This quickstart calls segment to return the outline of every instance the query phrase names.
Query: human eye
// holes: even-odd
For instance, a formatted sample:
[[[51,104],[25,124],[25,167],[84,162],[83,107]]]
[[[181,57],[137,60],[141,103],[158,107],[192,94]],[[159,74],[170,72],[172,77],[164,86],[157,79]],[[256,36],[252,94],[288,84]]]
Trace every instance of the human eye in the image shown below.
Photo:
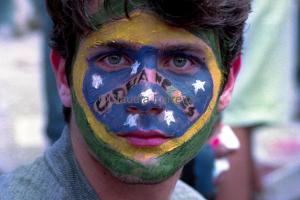
[[[130,59],[127,55],[120,53],[107,53],[103,55],[102,55],[95,59],[95,62],[98,67],[105,70],[106,71],[116,71],[130,67],[133,63],[132,59]]]
[[[172,63],[168,63],[171,65],[176,68],[182,68],[186,67],[186,66],[191,64],[191,61],[185,57],[181,56],[177,56],[173,57],[170,61]]]
[[[172,55],[169,55],[163,58],[161,66],[165,69],[166,69],[175,73],[192,73],[199,68],[200,63],[199,63],[197,58],[193,56],[184,54],[176,54]]]

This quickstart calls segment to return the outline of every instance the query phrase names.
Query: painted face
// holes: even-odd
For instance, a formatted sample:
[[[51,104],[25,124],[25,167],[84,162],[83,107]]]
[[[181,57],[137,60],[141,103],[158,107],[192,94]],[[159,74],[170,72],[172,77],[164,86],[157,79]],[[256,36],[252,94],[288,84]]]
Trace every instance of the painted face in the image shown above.
[[[220,89],[221,79],[221,73],[210,46],[198,37],[183,29],[169,26],[150,14],[144,13],[134,13],[130,20],[123,19],[103,25],[98,31],[94,32],[80,42],[72,74],[73,104],[77,123],[87,143],[98,160],[116,176],[131,182],[157,182],[165,179],[173,174],[196,154],[208,136],[210,132]]]

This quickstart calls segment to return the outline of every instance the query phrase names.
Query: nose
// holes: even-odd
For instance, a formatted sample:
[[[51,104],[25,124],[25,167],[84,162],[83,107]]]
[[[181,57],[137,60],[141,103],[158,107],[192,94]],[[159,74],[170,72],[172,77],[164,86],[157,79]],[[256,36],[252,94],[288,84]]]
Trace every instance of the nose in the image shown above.
[[[149,105],[146,109],[145,107],[143,108],[137,105],[129,105],[126,107],[126,111],[131,114],[143,114],[160,115],[158,114],[162,113],[163,109],[162,107],[152,106],[150,107]]]
[[[140,93],[141,94],[138,99],[134,99],[137,101],[131,102],[127,102],[125,105],[126,112],[130,113],[131,114],[152,115],[158,115],[163,112],[163,111],[165,108],[165,103],[162,97],[157,93],[152,91],[152,89],[147,89]]]
[[[156,69],[151,69],[145,68],[144,71],[145,75],[147,79],[147,82],[151,83],[155,83],[156,81]]]
[[[165,105],[164,99],[162,97],[153,87],[153,85],[156,85],[156,78],[157,74],[156,70],[157,64],[157,50],[151,47],[144,47],[140,50],[140,54],[142,58],[143,72],[143,80],[137,88],[132,88],[128,95],[129,98],[139,97],[137,102],[127,102],[125,105],[127,112],[131,114],[158,115],[164,111]]]

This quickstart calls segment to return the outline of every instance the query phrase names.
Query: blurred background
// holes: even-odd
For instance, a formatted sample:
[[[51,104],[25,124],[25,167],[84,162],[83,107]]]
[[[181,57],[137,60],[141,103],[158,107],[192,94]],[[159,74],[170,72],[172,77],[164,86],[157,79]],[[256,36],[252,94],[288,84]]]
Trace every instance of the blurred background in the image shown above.
[[[0,173],[9,172],[21,165],[30,163],[57,139],[63,126],[61,112],[61,106],[57,100],[57,94],[52,92],[56,89],[52,76],[48,58],[49,49],[47,47],[47,41],[51,24],[47,18],[43,2],[38,0],[0,0],[0,63],[1,67],[0,76]],[[255,111],[255,118],[252,114],[247,115],[249,120],[238,123],[231,118],[229,113],[224,115],[224,122],[232,126],[251,128],[251,151],[257,171],[261,181],[261,190],[255,199],[290,200],[300,199],[300,93],[299,81],[300,77],[300,65],[298,53],[299,46],[299,5],[297,1],[284,1],[280,0],[282,5],[271,3],[267,8],[273,11],[264,19],[260,18],[259,22],[264,22],[264,25],[251,25],[251,20],[255,22],[255,16],[251,17],[245,33],[250,35],[252,30],[260,35],[263,40],[279,44],[279,50],[273,58],[270,52],[257,52],[260,56],[256,59],[248,58],[250,65],[258,65],[253,61],[273,61],[282,65],[281,70],[273,65],[267,67],[267,75],[260,80],[259,85],[255,85],[255,89],[242,92],[238,85],[236,96],[241,96],[265,89],[264,96],[265,104],[261,104],[274,118],[261,116],[259,111]],[[244,55],[247,63],[247,54],[252,44],[261,45],[260,39],[254,43],[252,36],[246,37]],[[266,9],[266,5],[259,5],[255,4],[253,13],[268,13],[268,10],[259,10],[259,8]],[[242,69],[240,79],[258,83],[252,78],[247,76],[247,72]],[[236,114],[233,107],[228,110],[241,119],[247,116],[242,113]],[[259,29],[267,24],[274,26],[269,32]],[[272,89],[264,88],[275,79]],[[233,105],[238,105],[239,98],[234,96]],[[240,109],[246,110],[247,105],[241,103]],[[279,56],[285,56],[280,61],[276,60]],[[254,98],[248,98],[247,102],[253,102]],[[267,90],[274,90],[278,95],[273,95],[272,91]],[[280,24],[290,25],[288,27],[280,26]],[[278,106],[280,111],[274,114]],[[269,62],[262,62],[265,67]],[[260,67],[256,73],[261,74]],[[272,36],[277,31],[278,35]],[[258,49],[263,50],[262,45]]]

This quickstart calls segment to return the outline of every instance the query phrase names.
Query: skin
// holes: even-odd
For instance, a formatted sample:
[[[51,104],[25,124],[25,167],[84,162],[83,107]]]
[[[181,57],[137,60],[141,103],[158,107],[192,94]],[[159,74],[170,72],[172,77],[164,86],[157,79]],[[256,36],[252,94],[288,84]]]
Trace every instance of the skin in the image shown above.
[[[65,63],[61,56],[53,51],[51,57],[55,74],[57,79],[59,94],[64,105],[73,109],[70,127],[72,143],[76,157],[84,173],[97,193],[102,197],[109,193],[114,194],[115,199],[125,198],[132,190],[132,194],[149,193],[149,199],[155,195],[153,188],[160,187],[162,190],[161,199],[168,199],[179,177],[181,168],[188,161],[196,154],[206,140],[211,131],[216,110],[220,111],[228,105],[239,65],[230,71],[226,86],[221,95],[221,71],[217,64],[214,54],[209,45],[200,38],[183,29],[171,27],[149,14],[135,13],[130,20],[123,19],[104,25],[97,31],[89,35],[81,41],[74,64],[72,75],[73,79],[71,89],[67,83],[64,68]],[[89,87],[84,80],[89,80],[93,74],[89,75],[88,70],[92,68],[88,56],[105,51],[107,44],[118,41],[140,50],[144,47],[160,50],[170,46],[192,46],[197,57],[204,57],[205,63],[202,67],[206,70],[206,79],[209,103],[201,110],[197,106],[197,113],[190,118],[185,117],[183,110],[175,106],[171,108],[175,114],[181,114],[188,126],[175,134],[166,127],[166,119],[162,120],[150,121],[155,128],[167,135],[168,140],[159,145],[147,146],[132,145],[128,140],[118,136],[118,129],[114,129],[113,123],[106,122],[102,115],[108,115],[116,104],[112,104],[111,108],[100,114],[90,102]],[[135,95],[140,94],[141,88],[145,91],[150,88],[156,90],[158,94],[173,96],[164,89],[159,90],[162,86],[157,83],[156,79],[158,72],[162,74],[175,85],[177,90],[190,90],[189,96],[195,91],[192,85],[200,76],[182,88],[174,79],[173,69],[161,69],[162,65],[153,65],[149,67],[152,63],[161,63],[152,61],[146,58],[145,65],[140,68],[147,78],[135,84],[127,94],[131,92]],[[198,64],[190,64],[192,69],[179,71],[181,77],[193,77],[199,71]],[[151,105],[149,110],[143,111],[145,116],[156,115],[159,120],[162,112],[151,113]],[[100,76],[104,79],[122,70],[118,70],[108,73],[100,72]],[[96,65],[103,71],[103,62],[107,64],[106,59],[97,59]],[[121,184],[119,188],[112,191],[112,187],[105,187],[106,180],[112,185]],[[131,80],[129,71],[125,78],[120,81],[125,83]],[[144,124],[138,123],[136,127],[140,130],[146,128]],[[147,104],[137,103],[138,112]],[[137,187],[131,187],[127,183],[135,183]],[[106,93],[100,92],[96,93],[98,97]],[[120,116],[126,112],[119,109]],[[154,187],[143,187],[147,183]],[[125,73],[131,65],[125,66]],[[158,104],[162,111],[166,108]],[[106,87],[107,92],[114,88]],[[125,110],[130,114],[132,110]],[[145,58],[142,53],[140,57]],[[145,25],[145,21],[150,22]],[[195,93],[195,98],[199,98]],[[179,117],[178,121],[183,120]]]
[[[126,19],[107,24],[81,42],[74,65],[73,78],[74,89],[73,94],[74,109],[79,127],[83,130],[85,138],[99,160],[103,162],[113,173],[128,180],[156,182],[168,177],[195,155],[208,136],[211,128],[217,100],[221,84],[221,74],[211,50],[201,39],[186,31],[167,26],[149,14],[135,13],[130,21]],[[113,97],[120,88],[122,93],[118,98],[134,98],[140,96],[149,89],[155,91],[157,97],[166,100],[174,97],[174,91],[182,94],[181,99],[188,97],[193,101],[188,103],[187,108],[171,101],[167,103],[150,101],[144,104],[142,102],[128,103],[126,99],[123,103],[118,103],[114,100],[104,101]],[[149,147],[147,146],[133,145],[121,136],[136,131],[158,131],[168,138],[164,144]],[[125,125],[127,116],[137,114],[139,118],[133,127]],[[100,76],[103,80],[103,84],[96,89],[92,83],[92,76]],[[183,67],[176,67],[173,63],[179,53],[181,59],[187,59]],[[129,75],[132,71],[131,66],[136,62],[141,63],[136,75]],[[112,56],[122,56],[119,64],[111,64],[108,59]],[[167,116],[166,112],[171,113],[170,120],[166,120]],[[135,107],[136,112],[127,109]],[[154,109],[159,110],[158,113],[152,113]],[[178,53],[178,47],[183,49]],[[199,82],[199,87],[193,86]],[[150,22],[146,26],[144,21]],[[201,83],[206,85],[201,88]],[[92,129],[89,132],[87,126]]]

